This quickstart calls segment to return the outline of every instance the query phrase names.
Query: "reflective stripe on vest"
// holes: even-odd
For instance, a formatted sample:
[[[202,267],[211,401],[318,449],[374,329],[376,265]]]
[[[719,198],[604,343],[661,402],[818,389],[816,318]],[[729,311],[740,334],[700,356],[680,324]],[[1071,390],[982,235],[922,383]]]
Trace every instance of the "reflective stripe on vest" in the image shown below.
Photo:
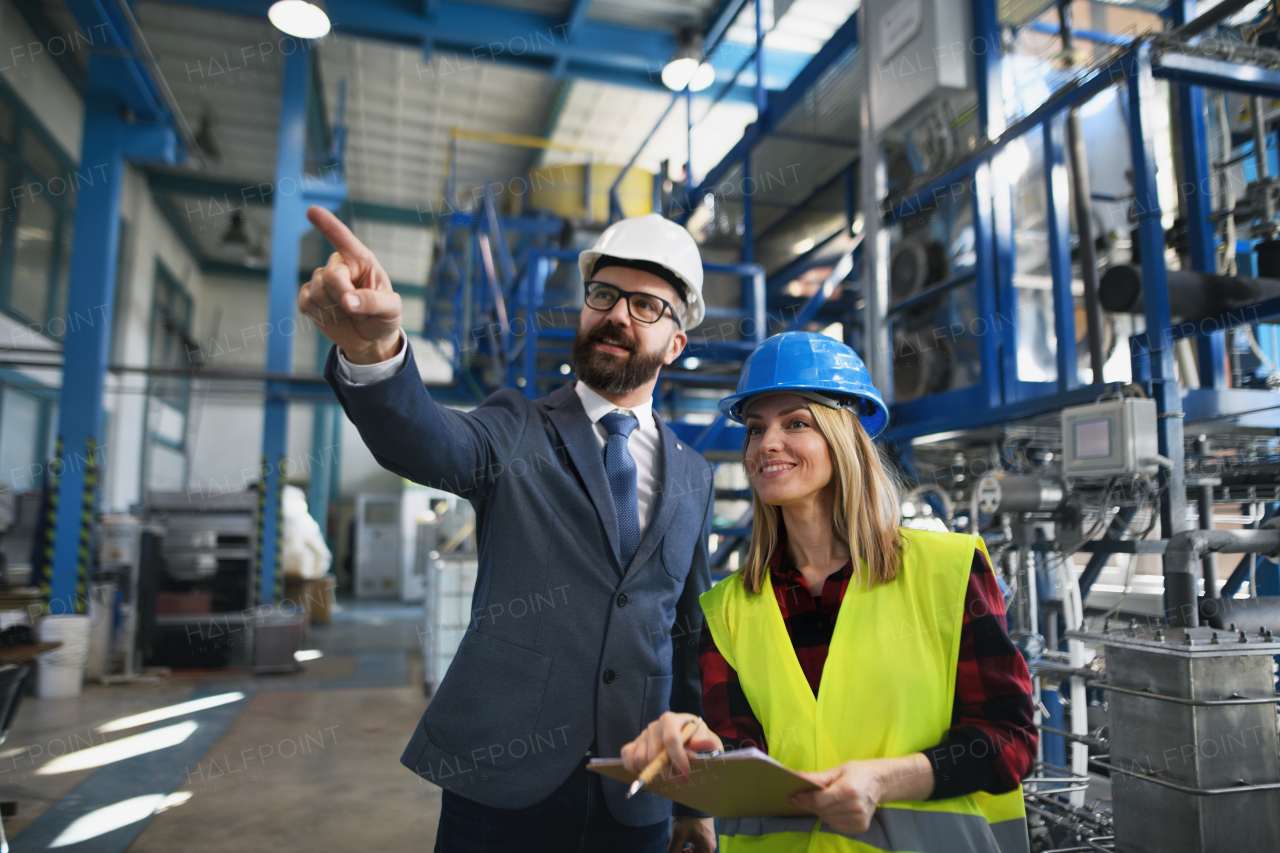
[[[797,659],[767,574],[760,594],[747,593],[738,574],[730,576],[700,598],[716,646],[737,673],[751,708],[763,726],[769,754],[791,768],[814,772],[848,761],[910,755],[941,743],[950,729],[965,594],[975,547],[987,552],[980,537],[903,528],[902,568],[894,581],[868,589],[850,582],[834,628],[818,696],[814,696]],[[763,831],[786,833],[776,845],[751,833],[725,834],[723,852],[767,850],[954,850],[1026,853],[1025,814],[1020,789],[1000,795],[971,795],[936,801],[913,801],[888,804],[880,836],[851,838],[832,833],[808,818],[760,825],[792,828]],[[817,846],[796,845],[795,831],[809,833]],[[1002,824],[1000,835],[1010,846],[998,845],[990,825]],[[1021,845],[1016,844],[1014,823],[1022,825]],[[931,847],[878,845],[894,845],[938,842]]]
[[[995,842],[991,829],[982,816],[937,812],[925,812],[886,807],[877,809],[868,831],[856,835],[840,832],[823,822],[817,829],[819,833],[853,841],[879,851],[910,851],[914,853],[969,853],[993,849]],[[815,819],[802,817],[721,819],[721,835],[732,837],[754,837],[777,833],[802,833],[807,837],[815,830]]]

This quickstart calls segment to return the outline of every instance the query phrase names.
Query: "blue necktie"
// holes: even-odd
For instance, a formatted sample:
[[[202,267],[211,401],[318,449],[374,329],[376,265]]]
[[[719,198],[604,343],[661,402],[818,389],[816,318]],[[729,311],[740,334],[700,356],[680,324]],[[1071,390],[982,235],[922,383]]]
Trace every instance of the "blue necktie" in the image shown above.
[[[640,536],[636,464],[628,449],[628,437],[639,425],[637,418],[629,414],[614,412],[603,416],[600,421],[609,433],[604,452],[604,462],[618,519],[622,564],[625,571],[638,547]]]

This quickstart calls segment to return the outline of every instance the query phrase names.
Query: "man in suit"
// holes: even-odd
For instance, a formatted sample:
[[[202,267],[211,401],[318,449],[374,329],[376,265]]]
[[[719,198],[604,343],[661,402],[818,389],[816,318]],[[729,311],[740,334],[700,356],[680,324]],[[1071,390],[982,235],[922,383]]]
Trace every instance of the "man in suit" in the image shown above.
[[[324,375],[379,464],[404,477],[467,497],[476,508],[479,567],[471,621],[454,660],[400,761],[444,790],[435,851],[517,851],[639,853],[715,849],[712,820],[677,806],[648,793],[626,800],[623,785],[585,771],[588,755],[611,756],[666,710],[702,713],[696,637],[702,620],[697,597],[710,586],[707,558],[714,492],[710,465],[666,426],[651,406],[658,371],[678,357],[703,314],[701,262],[696,244],[685,230],[655,214],[616,223],[580,259],[587,294],[572,350],[576,379],[541,399],[529,400],[513,389],[499,390],[471,413],[445,409],[426,392],[402,330],[400,299],[374,255],[329,212],[313,206],[307,216],[337,250],[299,291],[298,306],[333,343]]]

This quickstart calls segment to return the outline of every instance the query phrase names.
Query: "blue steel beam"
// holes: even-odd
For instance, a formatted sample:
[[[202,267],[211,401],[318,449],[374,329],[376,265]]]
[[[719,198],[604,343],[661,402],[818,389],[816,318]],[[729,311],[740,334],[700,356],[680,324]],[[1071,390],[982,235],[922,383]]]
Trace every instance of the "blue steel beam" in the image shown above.
[[[90,91],[109,92],[129,107],[138,118],[163,124],[174,119],[166,105],[157,81],[152,79],[144,63],[137,59],[141,47],[134,40],[128,24],[114,0],[67,0],[67,6],[84,32],[95,36],[97,50],[104,52],[93,54],[102,61],[95,64],[93,71],[87,78]]]
[[[712,16],[704,33],[704,50],[709,54],[716,50],[733,22],[746,4],[746,0],[722,0],[718,9]]]
[[[1096,43],[1127,47],[1133,43],[1134,38],[1120,34],[1071,28],[1071,36]],[[1028,25],[1033,31],[1056,36],[1060,35],[1061,31],[1060,27],[1049,22],[1035,21]]]
[[[1180,125],[1177,129],[1180,137],[1184,176],[1182,190],[1187,220],[1191,264],[1193,269],[1210,273],[1217,273],[1217,264],[1214,229],[1209,220],[1213,205],[1211,196],[1214,184],[1209,165],[1204,89],[1197,86],[1180,85],[1175,87]],[[1199,339],[1197,350],[1198,370],[1201,388],[1225,388],[1228,383],[1225,366],[1226,343],[1224,330],[1210,333]],[[1181,26],[1196,17],[1197,0],[1176,0],[1171,5],[1173,26]]]
[[[68,322],[63,352],[64,361],[57,433],[64,440],[64,462],[59,487],[55,545],[49,602],[51,613],[75,613],[78,600],[88,593],[77,584],[82,561],[90,559],[81,550],[86,471],[84,464],[66,464],[65,460],[84,459],[90,440],[103,450],[104,396],[115,296],[121,194],[126,160],[175,162],[178,136],[170,126],[147,121],[124,122],[119,95],[98,90],[106,64],[117,70],[116,58],[95,54],[90,57],[89,78],[94,88],[87,94],[80,163],[92,164],[100,179],[81,183],[75,216],[75,239],[71,252],[67,318],[86,318],[88,322]]]
[[[1150,45],[1142,44],[1129,54],[1127,69],[1129,101],[1128,105],[1135,195],[1134,203],[1142,262],[1146,326],[1151,337],[1148,358],[1151,374],[1151,390],[1157,406],[1158,452],[1170,460],[1170,468],[1160,468],[1158,476],[1163,496],[1160,505],[1162,535],[1170,536],[1187,529],[1181,390],[1175,374],[1167,275],[1164,259],[1164,236],[1156,181],[1155,132],[1146,102],[1156,99]],[[1169,575],[1166,563],[1166,600],[1196,601],[1196,576],[1179,573]],[[1192,612],[1168,612],[1173,625],[1196,626],[1199,620],[1193,606]]]
[[[730,170],[804,97],[821,75],[849,50],[857,47],[858,13],[855,12],[832,36],[819,52],[812,57],[803,69],[782,92],[771,97],[767,110],[753,123],[747,127],[741,139],[703,179],[689,196],[687,212],[678,219],[683,222],[701,201]]]
[[[327,7],[335,32],[418,47],[430,43],[435,51],[456,51],[467,63],[504,62],[553,73],[563,59],[564,74],[628,86],[662,90],[659,74],[676,49],[675,34],[585,19],[573,29],[574,38],[567,38],[571,22],[561,17],[512,8],[451,0],[432,2],[429,14],[390,0],[328,0]],[[265,19],[270,0],[172,0],[177,4]],[[780,69],[780,76],[766,81],[766,86],[781,90],[786,69],[797,68],[809,58],[795,52],[769,49],[769,61]],[[730,96],[733,101],[753,102],[754,89],[739,85]]]
[[[574,41],[575,31],[581,27],[582,23],[586,20],[586,15],[592,0],[572,0],[572,4],[564,21],[563,33],[566,41]],[[569,59],[567,55],[561,55],[556,58],[551,75],[558,80],[564,75]]]
[[[1186,85],[1197,85],[1266,96],[1280,99],[1280,71],[1246,63],[1233,62],[1187,53],[1163,52],[1152,57],[1152,75]]]
[[[1057,342],[1056,353],[1058,391],[1068,391],[1080,385],[1077,364],[1075,316],[1074,300],[1072,292],[1072,268],[1070,252],[1069,217],[1070,190],[1064,153],[1065,141],[1065,116],[1057,115],[1045,123],[1043,133],[1050,265],[1053,283],[1054,324]]]
[[[279,188],[273,203],[271,262],[268,299],[270,331],[267,337],[267,373],[285,376],[293,372],[293,348],[296,325],[296,305],[299,283],[299,239],[311,229],[304,212],[312,202],[336,210],[346,199],[346,184],[339,177],[321,181],[305,175],[307,116],[310,64],[315,52],[298,50],[284,57],[275,186]],[[262,603],[275,602],[278,587],[275,542],[283,520],[279,516],[279,496],[287,453],[289,393],[287,380],[267,381],[263,429],[264,485],[266,492],[263,523],[259,526],[263,540],[257,600]]]
[[[1011,403],[1017,399],[1016,289],[1012,280],[1014,270],[1012,188],[1005,172],[993,158],[983,178],[974,178],[975,228],[975,248],[978,265],[976,283],[980,316],[987,321],[987,329],[980,336],[981,385],[989,406]],[[1002,90],[1002,63],[999,19],[996,0],[973,0],[975,42],[980,41],[989,47],[974,56],[978,103],[977,116],[980,138],[995,139],[1004,132],[1006,123]],[[986,239],[977,239],[983,231]]]

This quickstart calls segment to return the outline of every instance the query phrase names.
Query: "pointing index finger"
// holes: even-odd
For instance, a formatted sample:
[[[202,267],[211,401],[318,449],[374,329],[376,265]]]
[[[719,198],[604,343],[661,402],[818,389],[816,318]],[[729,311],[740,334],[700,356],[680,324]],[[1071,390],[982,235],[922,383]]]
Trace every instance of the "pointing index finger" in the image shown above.
[[[314,227],[324,235],[346,262],[363,262],[372,255],[367,247],[353,234],[349,228],[332,213],[324,208],[313,205],[306,210],[307,216]]]

